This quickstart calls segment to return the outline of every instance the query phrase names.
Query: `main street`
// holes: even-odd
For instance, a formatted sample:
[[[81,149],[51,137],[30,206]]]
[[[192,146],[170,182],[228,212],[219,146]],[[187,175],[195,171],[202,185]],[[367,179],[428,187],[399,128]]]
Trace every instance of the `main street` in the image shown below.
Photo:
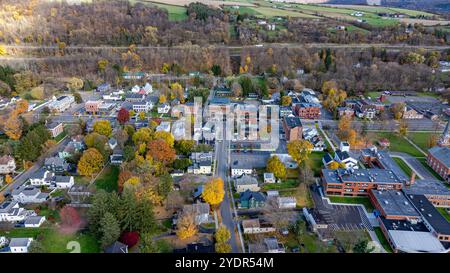
[[[223,125],[222,135],[224,140],[216,140],[215,147],[215,175],[221,178],[224,182],[224,187],[225,193],[224,198],[220,205],[220,212],[222,223],[230,230],[231,236],[230,242],[232,249],[232,253],[240,253],[243,251],[242,238],[239,228],[238,224],[236,221],[237,214],[235,209],[234,200],[231,190],[231,180],[229,175],[230,153],[230,140],[226,140],[226,121]],[[239,236],[235,236],[237,232]]]

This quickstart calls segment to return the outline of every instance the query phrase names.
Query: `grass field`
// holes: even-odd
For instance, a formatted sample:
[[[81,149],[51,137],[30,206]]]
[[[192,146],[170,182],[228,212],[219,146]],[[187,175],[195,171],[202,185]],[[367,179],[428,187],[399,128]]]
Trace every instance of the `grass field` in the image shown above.
[[[428,148],[429,150],[428,143],[429,138],[435,133],[415,132],[411,132],[408,134],[408,138],[418,146],[424,151],[427,152]],[[436,135],[440,136],[437,134],[436,134]]]
[[[368,197],[350,197],[332,196],[328,196],[331,202],[336,203],[355,204],[359,204],[364,205],[364,206],[368,212],[372,212],[374,208],[371,203]]]
[[[171,21],[181,21],[187,19],[188,17],[186,8],[182,6],[171,5],[167,4],[159,3],[148,1],[141,1],[144,2],[149,2],[162,9],[163,9],[167,10],[170,22]]]
[[[399,166],[408,177],[412,177],[411,176],[413,172],[412,170],[406,163],[402,158],[394,157],[393,158],[393,159]]]
[[[390,253],[392,252],[392,249],[387,240],[382,232],[381,228],[377,227],[375,227],[374,230],[381,244],[386,251]]]
[[[315,176],[319,176],[323,167],[323,164],[322,159],[325,154],[325,152],[312,152],[309,157],[308,163],[309,163],[311,168],[314,173]]]
[[[95,182],[96,188],[99,189],[103,189],[108,192],[117,191],[118,189],[118,183],[119,168],[116,166],[108,166],[100,175]]]
[[[265,184],[262,187],[263,190],[276,190],[287,189],[291,189],[296,188],[299,184],[298,180],[294,179],[285,179],[287,180],[283,180],[281,183]]]
[[[395,133],[389,132],[369,132],[368,134],[370,139],[375,140],[373,141],[378,140],[382,138],[387,138],[390,142],[390,146],[389,150],[392,151],[399,152],[403,152],[415,157],[424,157],[424,155],[407,141],[407,140],[400,136]]]
[[[52,228],[15,228],[10,231],[3,232],[5,231],[0,232],[0,235],[10,238],[30,237],[39,240],[42,244],[44,248],[46,253],[69,253],[72,249],[67,249],[68,243],[72,241],[80,243],[80,251],[83,253],[98,253],[100,250],[97,240],[92,235],[79,233],[71,235],[61,234],[56,230]]]

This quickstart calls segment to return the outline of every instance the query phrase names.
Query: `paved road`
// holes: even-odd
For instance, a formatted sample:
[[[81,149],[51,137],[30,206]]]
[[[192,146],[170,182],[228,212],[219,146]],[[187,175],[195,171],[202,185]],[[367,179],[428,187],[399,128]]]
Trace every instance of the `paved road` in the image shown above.
[[[12,191],[11,190],[19,187],[23,184],[42,166],[44,161],[46,157],[54,156],[67,145],[70,140],[68,137],[66,137],[53,148],[47,156],[41,156],[35,164],[30,168],[19,175],[19,176],[15,178],[14,182],[7,186],[3,191],[4,194],[8,194]]]
[[[237,229],[232,209],[231,207],[232,203],[232,199],[230,195],[229,186],[230,188],[228,177],[228,157],[229,141],[224,140],[224,141],[216,141],[216,155],[217,175],[223,179],[225,186],[225,195],[223,200],[220,206],[220,212],[223,224],[230,230],[231,234],[230,244],[231,244],[233,254],[241,252],[238,243],[236,236],[236,229]]]

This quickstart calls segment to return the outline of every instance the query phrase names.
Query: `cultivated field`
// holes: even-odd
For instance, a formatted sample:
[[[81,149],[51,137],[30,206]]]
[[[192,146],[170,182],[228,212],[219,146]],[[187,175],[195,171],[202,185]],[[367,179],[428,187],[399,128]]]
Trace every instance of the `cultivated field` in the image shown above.
[[[227,6],[235,6],[235,5],[252,7],[256,5],[247,2],[229,1],[225,1],[205,0],[200,1],[196,0],[151,0],[153,1],[148,2],[152,2],[171,5],[178,6],[185,6],[190,4],[191,3],[200,2],[204,4],[216,7],[219,7],[224,5]]]

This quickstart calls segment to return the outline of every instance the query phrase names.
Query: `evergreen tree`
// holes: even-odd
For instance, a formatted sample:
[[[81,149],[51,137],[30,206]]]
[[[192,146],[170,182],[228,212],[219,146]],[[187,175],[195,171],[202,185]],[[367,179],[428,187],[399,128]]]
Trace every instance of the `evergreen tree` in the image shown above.
[[[105,247],[112,244],[113,243],[119,238],[120,234],[120,227],[118,222],[114,215],[108,212],[106,213],[105,213],[100,222],[101,242],[102,247]]]

